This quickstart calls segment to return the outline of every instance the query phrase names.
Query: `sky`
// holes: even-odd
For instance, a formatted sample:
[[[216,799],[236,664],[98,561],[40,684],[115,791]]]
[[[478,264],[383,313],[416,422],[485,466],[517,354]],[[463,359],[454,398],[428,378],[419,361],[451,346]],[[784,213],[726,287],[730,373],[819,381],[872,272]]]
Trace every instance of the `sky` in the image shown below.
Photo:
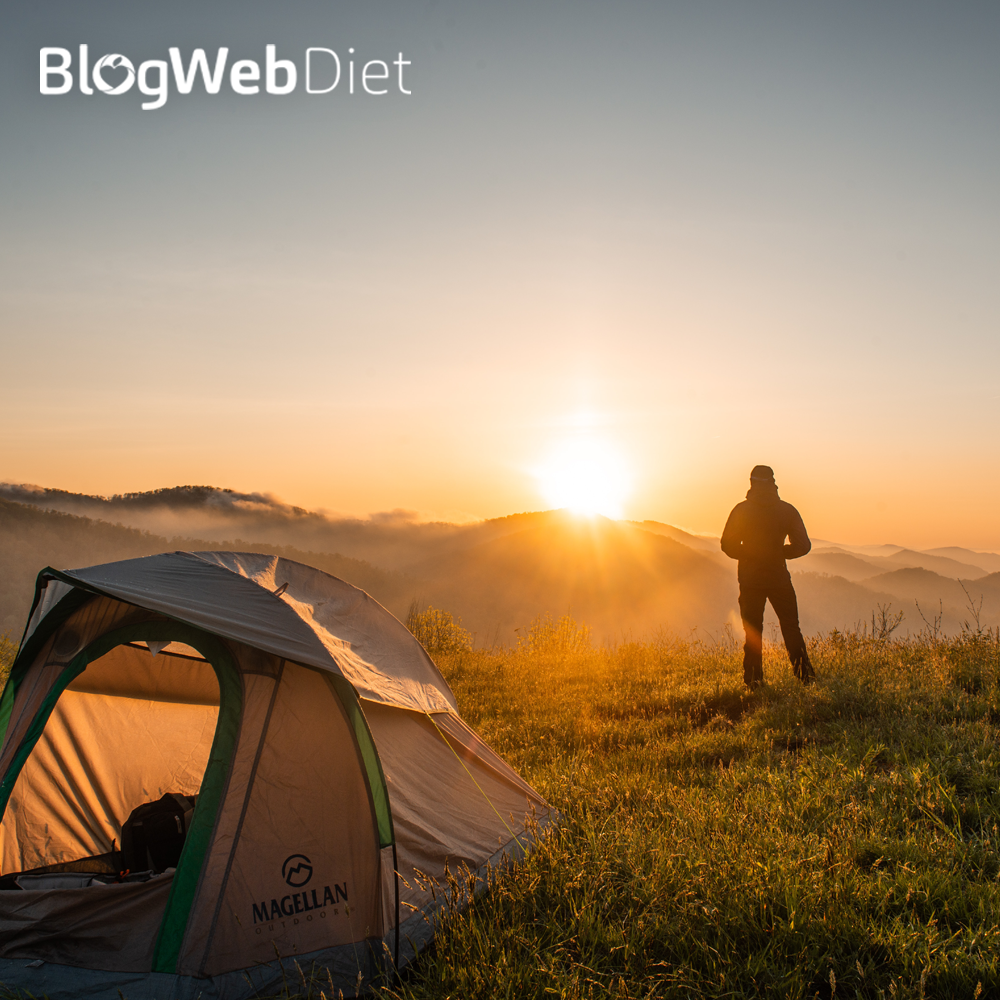
[[[472,519],[560,505],[589,490],[614,514],[719,534],[755,463],[767,463],[813,535],[845,542],[1000,549],[1000,224],[1000,7],[996,3],[844,2],[433,2],[40,0],[4,5],[0,14],[0,479],[104,495],[192,483],[267,492],[300,506],[356,515],[401,508],[432,518]],[[144,111],[138,89],[112,94],[40,94],[39,50],[67,48],[76,74],[79,44],[89,45],[89,63],[117,52],[134,64],[230,48],[220,92],[180,94],[170,70],[164,106]],[[297,65],[297,88],[289,94],[235,94],[229,69],[240,58],[266,65],[266,46]],[[342,60],[342,81],[328,94],[305,94],[305,51],[329,48]],[[363,93],[361,65],[385,61],[387,94]],[[355,94],[346,90],[349,59],[357,60]]]

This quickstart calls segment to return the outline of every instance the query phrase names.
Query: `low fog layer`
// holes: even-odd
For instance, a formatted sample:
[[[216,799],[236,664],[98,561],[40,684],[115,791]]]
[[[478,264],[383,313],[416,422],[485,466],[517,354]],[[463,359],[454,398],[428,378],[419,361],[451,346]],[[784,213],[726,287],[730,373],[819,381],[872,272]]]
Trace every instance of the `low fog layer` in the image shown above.
[[[69,568],[177,549],[231,548],[275,553],[311,564],[362,587],[402,619],[412,601],[449,610],[476,636],[477,644],[509,643],[537,615],[570,613],[590,626],[599,642],[646,636],[660,630],[718,638],[727,625],[739,629],[735,564],[721,553],[717,539],[693,535],[663,523],[582,518],[560,511],[525,513],[471,524],[423,523],[401,510],[364,519],[338,517],[286,505],[265,494],[244,494],[207,487],[183,487],[105,498],[6,483],[0,489],[0,628],[18,636],[31,603],[35,574],[46,565]],[[918,553],[895,545],[854,547],[817,540],[811,554],[790,564],[798,593],[803,630],[808,634],[868,625],[880,606],[905,614],[900,628],[903,633],[937,627],[952,634],[978,613],[983,626],[1000,624],[1000,556],[953,547]],[[773,617],[765,632],[777,636]]]
[[[421,557],[426,546],[433,546],[461,531],[462,525],[417,522],[412,512],[398,511],[376,514],[367,519],[339,517],[288,505],[265,493],[245,493],[205,486],[184,486],[109,497],[98,497],[21,484],[0,484],[0,498],[61,512],[121,524],[167,538],[181,536],[217,542],[239,538],[277,545],[290,545],[307,551],[332,552],[368,560],[395,570]]]

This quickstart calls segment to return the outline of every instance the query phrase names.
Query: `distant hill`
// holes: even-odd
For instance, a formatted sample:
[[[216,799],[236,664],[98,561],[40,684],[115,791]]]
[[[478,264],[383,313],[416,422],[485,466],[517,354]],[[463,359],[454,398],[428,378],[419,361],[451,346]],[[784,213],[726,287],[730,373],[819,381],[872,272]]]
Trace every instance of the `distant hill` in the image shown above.
[[[696,535],[664,523],[651,520],[645,520],[641,522],[632,521],[627,523],[635,525],[655,534],[662,534],[692,548],[724,557],[721,552],[719,538],[714,536]]]
[[[979,552],[953,546],[927,550],[927,554],[941,556],[953,559],[960,562],[975,565],[990,574],[1000,572],[1000,554]]]
[[[918,568],[935,572],[942,576],[954,579],[975,579],[987,575],[987,571],[974,564],[943,556],[905,549],[884,558],[885,562],[893,567]]]
[[[0,498],[138,529],[168,538],[180,536],[219,543],[234,538],[251,538],[262,544],[290,545],[305,551],[338,553],[396,570],[436,549],[443,542],[462,531],[463,526],[443,523],[419,524],[404,510],[380,514],[370,519],[344,518],[291,506],[263,493],[244,493],[207,486],[183,486],[105,498],[25,485],[0,484]]]
[[[962,582],[942,576],[929,570],[917,567],[910,567],[896,570],[873,577],[866,581],[867,586],[880,589],[906,600],[911,601],[916,600],[928,606],[941,600],[957,607],[964,605],[967,601]],[[967,587],[973,582],[969,581]]]
[[[906,568],[883,574],[866,581],[865,586],[882,590],[893,595],[902,607],[910,608],[919,620],[921,612],[929,621],[935,615],[942,615],[942,627],[949,635],[957,632],[964,622],[972,622],[971,604],[979,608],[981,625],[994,626],[1000,622],[1000,573],[964,581],[947,578],[921,568]]]
[[[227,548],[276,553],[317,566],[365,589],[401,619],[413,600],[452,611],[485,644],[510,641],[538,615],[571,613],[591,626],[598,641],[648,635],[661,628],[680,633],[718,634],[726,624],[739,625],[735,563],[722,554],[717,540],[654,521],[632,522],[580,518],[563,511],[526,512],[469,524],[421,523],[404,510],[359,519],[296,508],[265,494],[189,486],[102,498],[31,486],[0,484],[0,629],[20,633],[33,591],[34,576],[44,566],[75,567],[169,550]],[[850,628],[868,621],[879,604],[905,612],[903,631],[918,632],[925,626],[915,602],[929,618],[943,608],[945,629],[954,633],[969,616],[959,578],[977,601],[983,593],[982,624],[1000,624],[1000,573],[989,574],[990,555],[954,547],[921,553],[891,545],[857,547],[818,542],[812,553],[789,564],[797,588],[803,629],[808,633]]]
[[[514,515],[453,532],[439,532],[436,552],[429,554],[424,540],[408,547],[421,557],[403,572],[385,570],[345,555],[237,539],[218,541],[176,536],[172,538],[81,516],[0,500],[0,629],[19,634],[29,609],[36,573],[46,565],[67,568],[147,555],[160,551],[232,548],[239,550],[272,552],[313,565],[363,588],[402,619],[412,600],[452,610],[483,642],[514,641],[516,631],[541,614],[561,615],[570,610],[593,628],[596,638],[619,638],[624,631],[645,634],[659,626],[685,632],[697,626],[718,628],[734,613],[736,593],[734,572],[706,556],[668,538],[601,518],[590,521],[560,512]],[[378,527],[377,547],[386,544],[384,532]]]
[[[867,579],[877,574],[878,570],[871,561],[837,548],[825,548],[819,549],[814,547],[810,554],[788,563],[791,573],[807,573],[837,576],[855,582]]]
[[[892,593],[859,585],[839,576],[828,576],[817,573],[800,573],[793,575],[800,615],[800,624],[804,634],[811,635],[837,628],[843,631],[870,624],[872,615],[880,604],[894,613],[901,610],[905,614],[900,633],[920,632],[922,623],[911,602],[905,603]]]
[[[901,549],[884,556],[866,555],[848,551],[841,547],[815,545],[813,551],[790,566],[793,571],[836,573],[854,581],[859,581],[900,568],[921,568],[952,579],[977,579],[987,575],[989,571],[972,562],[932,553]],[[961,554],[978,555],[953,546],[949,551]]]
[[[591,626],[597,636],[612,639],[648,633],[660,627],[683,633],[697,627],[716,632],[735,612],[737,592],[734,568],[720,566],[716,559],[674,540],[629,524],[601,518],[580,518],[562,511],[516,516],[515,530],[471,536],[473,543],[411,567],[414,575],[426,581],[427,595],[435,605],[461,610],[465,625],[482,636],[508,637],[543,610],[558,615],[568,611]]]
[[[29,613],[37,573],[47,566],[64,569],[144,556],[160,552],[182,550],[192,551],[227,548],[243,551],[267,552],[312,565],[365,589],[396,613],[403,613],[418,587],[402,573],[381,570],[365,562],[334,554],[300,550],[293,547],[245,542],[238,539],[223,545],[210,541],[181,537],[167,538],[124,526],[53,511],[43,511],[31,506],[0,500],[0,633],[7,632],[19,639]]]
[[[881,557],[891,555],[903,549],[901,545],[883,543],[879,544],[858,545],[839,542],[812,537],[813,547],[818,549],[827,548],[836,548],[865,557]]]

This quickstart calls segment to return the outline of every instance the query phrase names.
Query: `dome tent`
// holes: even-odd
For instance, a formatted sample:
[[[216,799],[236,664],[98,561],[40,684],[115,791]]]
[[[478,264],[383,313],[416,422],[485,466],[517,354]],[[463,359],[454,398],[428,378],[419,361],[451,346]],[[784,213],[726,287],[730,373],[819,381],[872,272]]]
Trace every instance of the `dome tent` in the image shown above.
[[[429,940],[442,894],[431,885],[449,869],[479,872],[529,847],[533,814],[547,818],[545,801],[461,721],[453,694],[428,655],[401,623],[361,590],[308,566],[273,556],[222,552],[178,552],[63,572],[41,572],[29,621],[0,706],[0,983],[39,995],[109,997],[241,998],[275,989],[294,967],[321,966],[344,991],[405,963]],[[166,796],[195,796],[175,865],[122,875],[123,832],[139,809]]]

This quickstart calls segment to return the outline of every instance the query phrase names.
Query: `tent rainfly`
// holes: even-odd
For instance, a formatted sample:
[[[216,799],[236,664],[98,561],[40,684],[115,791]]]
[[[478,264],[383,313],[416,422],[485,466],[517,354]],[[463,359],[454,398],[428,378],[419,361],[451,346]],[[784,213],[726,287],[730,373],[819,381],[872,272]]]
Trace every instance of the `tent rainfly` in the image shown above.
[[[46,569],[39,575],[32,612],[0,706],[0,984],[53,998],[236,1000],[278,990],[284,977],[315,969],[346,993],[406,964],[431,937],[447,871],[483,874],[506,857],[522,857],[536,829],[551,817],[543,799],[461,721],[452,691],[425,651],[403,625],[363,591],[308,566],[274,556],[225,552],[177,552],[64,572]]]

